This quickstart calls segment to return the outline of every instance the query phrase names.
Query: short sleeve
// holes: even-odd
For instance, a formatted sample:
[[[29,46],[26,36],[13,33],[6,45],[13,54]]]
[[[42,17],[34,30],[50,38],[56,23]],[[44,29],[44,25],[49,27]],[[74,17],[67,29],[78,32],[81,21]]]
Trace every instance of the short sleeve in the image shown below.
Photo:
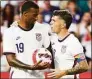
[[[72,43],[70,47],[70,51],[73,57],[74,56],[75,56],[81,53],[85,53],[83,52],[83,48],[81,44],[77,38],[73,40],[72,39]]]
[[[4,33],[3,38],[3,50],[4,54],[11,53],[16,53],[15,50],[16,52],[15,46],[15,42],[13,37],[13,33],[12,33],[8,30],[7,29]]]

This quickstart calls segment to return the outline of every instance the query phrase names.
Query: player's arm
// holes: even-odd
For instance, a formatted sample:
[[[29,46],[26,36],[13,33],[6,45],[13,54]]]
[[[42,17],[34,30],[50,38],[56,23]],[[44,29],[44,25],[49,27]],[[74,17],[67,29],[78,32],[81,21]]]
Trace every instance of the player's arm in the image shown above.
[[[75,59],[77,60],[77,64],[79,65],[77,65],[71,69],[69,69],[65,71],[66,73],[66,75],[70,75],[77,74],[84,72],[88,70],[88,65],[84,54],[82,53],[77,55],[76,54]]]
[[[3,51],[4,53],[2,54],[6,55],[7,60],[9,65],[13,67],[21,68],[26,69],[32,69],[32,67],[23,63],[16,59],[16,53],[15,40],[11,30],[9,30],[11,29],[7,30],[4,32],[3,39]]]
[[[21,69],[25,70],[24,69],[28,70],[27,69],[31,70],[35,70],[44,69],[47,67],[45,65],[47,64],[44,64],[40,65],[41,61],[40,61],[34,65],[28,65],[22,62],[17,59],[16,60],[16,55],[12,53],[8,53],[6,54],[7,60],[10,66]]]
[[[28,65],[23,63],[20,61],[16,59],[16,55],[12,53],[8,54],[10,53],[6,54],[6,57],[8,62],[10,66],[23,69],[28,69],[33,70],[33,66]]]
[[[48,77],[52,77],[57,79],[63,77],[61,76],[70,75],[78,74],[84,72],[88,70],[88,66],[87,62],[83,53],[77,55],[76,54],[75,59],[77,59],[78,65],[76,65],[76,66],[72,68],[67,70],[54,69],[50,70],[53,72],[49,74],[48,73]],[[62,64],[63,64],[63,63],[62,62]]]
[[[77,59],[77,65],[71,69],[69,69],[65,71],[67,75],[78,74],[84,72],[88,70],[88,66],[85,56],[83,52],[83,48],[81,44],[78,39],[74,41],[73,40],[73,44],[76,46],[71,45],[71,53],[75,59],[76,61]]]
[[[7,29],[4,33],[3,38],[3,51],[7,58],[7,60],[10,66],[22,69],[26,69],[35,70],[44,69],[47,67],[43,65],[46,65],[41,63],[41,61],[39,64],[39,62],[36,64],[32,66],[30,65],[28,65],[20,61],[16,58],[16,45],[14,44],[16,44],[15,40],[16,40],[14,37],[14,35],[11,29]]]

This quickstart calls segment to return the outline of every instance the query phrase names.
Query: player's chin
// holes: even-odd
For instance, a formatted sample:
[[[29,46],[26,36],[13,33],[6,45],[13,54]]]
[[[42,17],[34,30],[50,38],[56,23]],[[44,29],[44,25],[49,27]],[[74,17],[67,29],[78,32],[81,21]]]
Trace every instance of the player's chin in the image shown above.
[[[31,20],[30,24],[31,23],[33,23],[33,24],[37,21],[35,20]]]
[[[55,29],[52,27],[51,29],[53,33],[56,33]]]
[[[52,33],[56,33],[53,29],[52,32]]]

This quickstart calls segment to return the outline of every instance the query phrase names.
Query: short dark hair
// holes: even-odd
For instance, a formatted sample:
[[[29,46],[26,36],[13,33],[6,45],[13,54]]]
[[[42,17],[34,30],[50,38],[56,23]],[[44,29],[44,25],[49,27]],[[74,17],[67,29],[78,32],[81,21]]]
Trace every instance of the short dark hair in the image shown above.
[[[66,25],[66,27],[68,30],[72,22],[72,16],[68,10],[56,10],[53,12],[53,16],[58,16],[65,21]]]
[[[33,8],[39,9],[39,6],[38,5],[31,1],[25,1],[22,6],[21,9],[21,13],[24,14],[22,13],[28,10],[28,9]]]

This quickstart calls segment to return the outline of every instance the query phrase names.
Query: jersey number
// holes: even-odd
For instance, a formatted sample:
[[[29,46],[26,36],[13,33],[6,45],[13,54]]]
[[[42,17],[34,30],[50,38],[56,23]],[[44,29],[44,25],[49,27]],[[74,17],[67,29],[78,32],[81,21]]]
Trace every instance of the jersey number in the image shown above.
[[[24,51],[24,44],[22,43],[18,43],[20,44],[16,44],[17,49],[18,53],[23,53]]]

